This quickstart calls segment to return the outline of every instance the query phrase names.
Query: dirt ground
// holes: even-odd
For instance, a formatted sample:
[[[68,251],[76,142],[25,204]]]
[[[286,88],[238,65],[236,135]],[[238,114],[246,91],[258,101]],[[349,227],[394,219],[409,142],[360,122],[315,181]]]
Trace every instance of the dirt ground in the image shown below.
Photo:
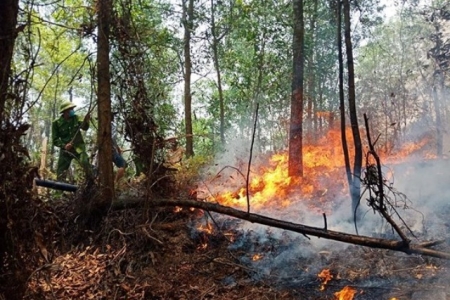
[[[23,271],[26,276],[25,285],[3,287],[3,299],[18,299],[11,294],[19,288],[22,299],[214,299],[435,299],[450,299],[449,274],[449,263],[445,260],[348,245],[340,251],[321,251],[316,253],[310,250],[309,238],[301,235],[284,235],[280,238],[271,237],[261,240],[254,232],[237,229],[240,220],[221,217],[196,210],[167,208],[149,209],[144,207],[110,212],[106,218],[92,230],[82,228],[80,220],[73,216],[73,196],[69,196],[57,202],[38,203],[40,217],[34,217],[33,250]],[[355,293],[353,297],[341,298],[336,294],[347,286],[351,287]],[[329,271],[329,277],[327,282],[317,276],[325,269]],[[437,249],[449,250],[449,244],[443,243]]]

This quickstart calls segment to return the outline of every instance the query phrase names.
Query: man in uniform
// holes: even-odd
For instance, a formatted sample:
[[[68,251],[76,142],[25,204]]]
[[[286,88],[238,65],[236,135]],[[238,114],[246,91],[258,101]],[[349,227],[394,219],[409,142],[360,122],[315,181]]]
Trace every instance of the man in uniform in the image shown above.
[[[86,147],[80,129],[85,131],[89,129],[90,114],[87,114],[84,119],[81,117],[75,114],[74,109],[76,105],[68,101],[63,103],[60,108],[60,112],[61,116],[52,123],[52,139],[53,145],[60,148],[60,153],[57,165],[57,180],[64,180],[66,176],[72,160],[75,158],[80,164],[88,177],[91,169],[86,151]]]

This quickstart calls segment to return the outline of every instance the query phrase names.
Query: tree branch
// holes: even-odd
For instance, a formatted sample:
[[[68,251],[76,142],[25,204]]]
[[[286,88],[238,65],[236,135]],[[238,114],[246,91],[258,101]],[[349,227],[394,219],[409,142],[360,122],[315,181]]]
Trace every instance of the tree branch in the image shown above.
[[[257,214],[247,212],[224,206],[214,203],[191,200],[169,199],[154,199],[148,202],[148,206],[157,207],[177,206],[201,209],[206,211],[219,213],[251,222],[282,229],[303,234],[337,241],[357,245],[373,248],[384,249],[402,252],[409,254],[416,254],[423,255],[450,260],[450,253],[429,249],[423,246],[424,244],[413,245],[411,244],[405,244],[403,240],[391,240],[351,234],[289,222],[284,221]],[[113,203],[113,209],[117,210],[122,209],[137,207],[146,203],[145,199],[121,199],[117,202]],[[430,242],[428,245],[432,245]]]

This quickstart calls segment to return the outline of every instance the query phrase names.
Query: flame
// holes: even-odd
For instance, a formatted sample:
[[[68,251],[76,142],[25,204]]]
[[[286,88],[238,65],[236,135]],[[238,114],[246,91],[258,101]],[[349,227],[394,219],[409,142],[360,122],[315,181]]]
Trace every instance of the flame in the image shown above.
[[[330,130],[327,134],[323,136],[312,145],[305,145],[303,148],[303,166],[304,174],[309,175],[302,178],[289,176],[288,171],[288,152],[276,153],[265,159],[260,159],[263,163],[252,165],[248,190],[250,205],[253,207],[263,207],[270,203],[276,202],[278,207],[287,207],[292,203],[292,199],[291,195],[301,195],[303,199],[311,199],[319,197],[326,197],[328,193],[326,189],[320,188],[320,183],[321,179],[330,179],[334,182],[340,182],[342,191],[346,190],[345,174],[343,168],[344,164],[342,147],[339,146],[341,142],[341,135],[339,130]],[[241,175],[237,173],[227,178],[231,183],[227,185],[240,186],[232,191],[221,191],[207,199],[209,201],[216,201],[223,205],[235,207],[245,207],[247,204],[247,196],[246,183],[243,178],[236,178]],[[349,128],[346,135],[351,136],[351,132]]]
[[[383,146],[384,150],[380,149],[379,154],[380,158],[386,162],[397,163],[404,162],[406,159],[415,155],[418,155],[424,159],[434,159],[438,157],[434,154],[429,152],[431,150],[429,146],[433,144],[432,138],[433,139],[430,135],[425,135],[420,139],[416,141],[405,142],[399,147],[394,147],[388,144],[384,147]],[[396,148],[388,151],[384,149],[393,149],[391,148]]]
[[[333,276],[330,271],[329,269],[323,269],[318,275],[317,274],[318,278],[322,280],[322,285],[321,283],[320,291],[323,291],[325,289],[325,285],[333,278]]]
[[[345,286],[341,291],[334,293],[335,296],[337,300],[353,300],[354,295],[356,294],[356,290],[348,286]]]
[[[344,156],[342,148],[341,133],[340,129],[331,129],[314,142],[303,146],[303,178],[288,175],[288,152],[276,153],[269,157],[258,157],[259,161],[252,162],[247,191],[244,171],[248,168],[241,162],[239,171],[232,170],[228,177],[221,174],[211,181],[215,189],[211,192],[210,185],[206,190],[206,200],[228,206],[244,208],[249,204],[253,208],[258,208],[270,206],[281,208],[289,207],[295,201],[314,200],[310,203],[322,203],[337,199],[336,195],[348,194],[348,184],[346,178],[344,166]],[[401,149],[397,149],[389,154],[385,151],[377,150],[382,162],[398,162],[404,160],[407,156],[421,152],[422,158],[433,157],[423,151],[431,142],[430,137],[426,136],[419,141],[412,143],[406,143]],[[354,157],[351,127],[345,129],[350,152],[348,157]],[[382,149],[390,148],[386,146]]]

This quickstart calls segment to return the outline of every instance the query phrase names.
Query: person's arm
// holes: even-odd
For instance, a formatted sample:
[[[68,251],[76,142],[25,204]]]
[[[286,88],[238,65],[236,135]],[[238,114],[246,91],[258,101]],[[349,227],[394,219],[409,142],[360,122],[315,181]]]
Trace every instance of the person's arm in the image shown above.
[[[52,124],[52,141],[53,145],[60,148],[64,148],[65,147],[65,143],[62,141],[59,130],[59,127],[56,120]]]
[[[78,122],[80,127],[80,129],[85,130],[85,131],[89,129],[90,121],[90,115],[89,113],[83,118],[85,119],[81,119],[80,115],[78,118]]]

